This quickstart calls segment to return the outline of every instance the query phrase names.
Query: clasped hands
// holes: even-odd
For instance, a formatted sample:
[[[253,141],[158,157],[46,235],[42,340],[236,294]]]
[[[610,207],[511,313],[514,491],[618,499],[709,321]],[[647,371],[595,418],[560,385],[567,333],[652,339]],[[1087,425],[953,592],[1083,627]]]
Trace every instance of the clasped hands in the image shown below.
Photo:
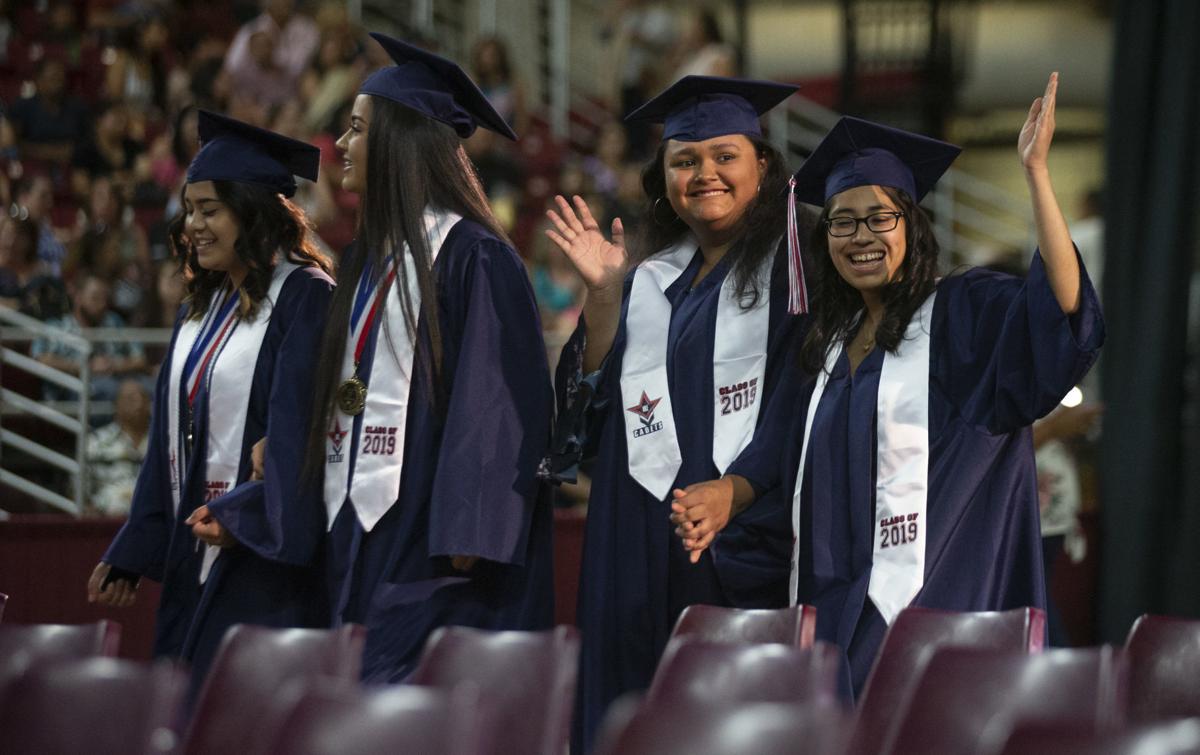
[[[673,489],[670,520],[676,525],[675,534],[680,537],[692,563],[697,563],[703,553],[712,543],[718,533],[727,526],[731,518],[748,506],[754,500],[754,491],[748,481],[736,475],[728,475],[717,480],[703,482],[690,485],[682,489]]]

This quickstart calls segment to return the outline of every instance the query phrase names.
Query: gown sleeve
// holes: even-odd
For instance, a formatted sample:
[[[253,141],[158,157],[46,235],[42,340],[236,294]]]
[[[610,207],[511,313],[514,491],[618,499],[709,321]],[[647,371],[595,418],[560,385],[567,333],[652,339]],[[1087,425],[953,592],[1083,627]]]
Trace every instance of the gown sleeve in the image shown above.
[[[553,409],[553,399],[539,315],[525,269],[511,248],[495,239],[478,240],[463,268],[446,285],[460,290],[454,295],[464,302],[459,350],[451,382],[430,504],[430,556],[474,556],[501,563],[523,565],[540,483],[536,475],[548,445]]]
[[[110,545],[102,560],[126,575],[138,575],[161,581],[174,522],[173,501],[170,486],[170,469],[167,414],[169,405],[168,396],[171,367],[171,357],[181,318],[177,317],[175,330],[157,377],[147,450],[135,485],[129,517]]]
[[[271,379],[268,406],[264,480],[246,481],[207,504],[211,513],[241,544],[263,558],[295,565],[307,565],[313,561],[324,535],[324,509],[319,499],[301,489],[301,474],[308,431],[315,366],[333,285],[327,278],[303,271],[295,271],[284,290],[296,286],[295,296],[280,296],[279,309],[272,318],[282,318],[284,330]]]
[[[546,478],[555,483],[576,482],[580,463],[595,456],[608,412],[612,374],[620,361],[613,356],[623,351],[624,320],[633,278],[633,270],[626,277],[624,284],[621,323],[611,348],[598,369],[586,375],[583,371],[583,356],[586,345],[586,321],[581,315],[576,329],[563,348],[556,368],[554,385],[557,414],[549,453],[543,463]]]
[[[1049,413],[1085,374],[1097,357],[1104,338],[1104,325],[1097,295],[1080,260],[1081,290],[1079,310],[1070,316],[1063,312],[1054,295],[1039,251],[1035,253],[1027,278],[1023,280],[977,269],[945,281],[939,286],[933,326],[934,350],[933,376],[946,396],[966,421],[993,434],[1010,433]]]

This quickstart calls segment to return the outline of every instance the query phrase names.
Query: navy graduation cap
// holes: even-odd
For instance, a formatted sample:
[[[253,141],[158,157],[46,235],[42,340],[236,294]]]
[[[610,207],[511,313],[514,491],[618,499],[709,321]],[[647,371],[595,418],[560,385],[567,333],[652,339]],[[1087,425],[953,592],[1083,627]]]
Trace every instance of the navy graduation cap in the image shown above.
[[[393,59],[397,65],[383,68],[366,78],[358,93],[382,97],[410,108],[428,117],[451,126],[461,138],[468,138],[479,125],[515,141],[518,137],[478,87],[456,63],[407,43],[373,31],[371,35]]]
[[[627,121],[641,120],[664,124],[663,140],[673,139],[686,142],[696,142],[727,134],[761,135],[760,116],[793,94],[800,87],[775,82],[721,77],[689,75],[680,79],[665,90],[626,116]]]
[[[317,147],[201,108],[198,112],[198,130],[201,147],[188,168],[186,180],[190,183],[213,180],[240,182],[264,186],[287,197],[294,196],[297,187],[294,175],[313,181],[317,179],[321,152]]]
[[[961,148],[939,140],[849,116],[843,116],[795,174],[795,191],[799,200],[822,207],[832,196],[849,189],[866,185],[881,185],[905,191],[916,202],[920,202],[961,152]]]

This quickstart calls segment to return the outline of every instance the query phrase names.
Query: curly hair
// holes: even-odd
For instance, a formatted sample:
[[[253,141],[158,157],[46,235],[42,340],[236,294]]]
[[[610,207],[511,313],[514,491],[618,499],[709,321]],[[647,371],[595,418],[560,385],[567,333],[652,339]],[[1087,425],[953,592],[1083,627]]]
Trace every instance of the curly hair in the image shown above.
[[[756,274],[761,263],[776,252],[785,230],[788,170],[785,159],[775,147],[761,138],[748,136],[755,149],[757,157],[766,161],[766,168],[757,195],[746,208],[740,221],[736,240],[727,253],[733,261],[735,290],[743,308],[754,308],[760,294]],[[676,243],[688,232],[688,228],[664,199],[666,192],[665,158],[667,143],[663,142],[652,160],[643,167],[642,184],[646,201],[630,249],[631,262],[636,265],[652,255]],[[799,221],[806,224],[806,215]]]
[[[235,254],[248,270],[239,292],[239,315],[244,318],[253,317],[268,292],[278,251],[283,251],[287,259],[295,264],[315,266],[332,276],[332,264],[310,239],[311,226],[303,211],[282,195],[262,186],[234,181],[213,181],[217,197],[230,209],[237,221],[239,232],[234,245]],[[169,230],[170,242],[185,280],[184,302],[189,304],[189,319],[198,319],[204,315],[214,294],[226,281],[225,271],[208,270],[200,266],[197,254],[185,232],[185,214],[182,210],[171,222]]]
[[[888,352],[896,353],[911,318],[935,287],[938,267],[939,247],[929,216],[904,191],[887,187],[880,187],[904,215],[906,253],[894,279],[887,283],[882,292],[884,315],[876,327],[875,343]],[[840,276],[829,254],[827,225],[829,206],[827,202],[812,233],[805,261],[814,305],[811,323],[800,352],[801,368],[812,375],[824,368],[826,356],[838,340],[849,342],[857,333],[855,318],[864,305],[861,294]]]

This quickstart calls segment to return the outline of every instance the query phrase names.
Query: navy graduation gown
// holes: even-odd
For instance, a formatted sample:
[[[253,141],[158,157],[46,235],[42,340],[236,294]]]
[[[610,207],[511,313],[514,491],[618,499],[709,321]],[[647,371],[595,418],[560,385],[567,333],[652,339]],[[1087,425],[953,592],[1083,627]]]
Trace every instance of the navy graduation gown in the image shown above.
[[[1026,280],[976,269],[939,282],[933,313],[930,356],[928,522],[924,584],[911,605],[958,611],[1002,610],[1027,606],[1046,607],[1031,423],[1048,412],[1082,378],[1098,354],[1105,330],[1096,295],[1084,270],[1080,311],[1069,317],[1061,312],[1038,254]],[[814,418],[801,500],[798,601],[817,608],[817,638],[838,644],[846,656],[854,693],[861,691],[887,627],[867,595],[873,555],[877,393],[884,352],[876,348],[851,375],[844,352],[830,376]],[[756,440],[729,470],[763,486],[783,477],[785,489],[794,490],[812,384],[811,379],[791,411],[778,407],[772,421],[791,419],[784,445],[771,449]]]
[[[204,473],[209,421],[221,421],[222,396],[209,396],[205,380],[194,405],[194,449],[182,483],[178,516],[173,510],[168,454],[168,399],[171,353],[187,308],[180,315],[167,357],[159,371],[147,453],[134,492],[130,516],[102,559],[114,566],[164,583],[156,624],[155,655],[180,658],[192,664],[192,691],[194,695],[226,630],[236,622],[281,627],[328,625],[328,614],[318,561],[324,515],[318,501],[307,501],[297,490],[299,463],[303,456],[312,390],[312,375],[333,283],[317,268],[300,268],[289,274],[274,305],[253,373],[236,487],[208,504],[212,513],[239,543],[221,552],[203,586],[198,581],[204,549],[183,520],[204,501]],[[252,445],[268,435],[265,481],[250,481]]]
[[[620,325],[606,362],[584,389],[580,382],[585,329],[582,323],[564,349],[558,371],[559,400],[565,407],[558,434],[584,456],[595,456],[579,590],[578,621],[582,634],[580,678],[574,736],[576,746],[589,747],[608,705],[620,694],[647,687],[674,623],[685,607],[697,603],[748,608],[785,606],[791,543],[789,513],[777,490],[772,490],[731,521],[699,563],[692,565],[670,522],[670,499],[657,500],[629,475],[620,380],[626,338],[625,323],[633,273],[626,278]],[[693,290],[690,286],[704,259],[698,251],[681,276],[664,291],[672,306],[667,349],[667,372],[682,461],[675,488],[718,477],[713,458],[713,360],[716,319],[721,287],[733,264],[727,257],[718,263]],[[786,260],[777,254],[772,275],[767,360],[761,399],[765,408],[783,370],[787,344],[803,319],[787,315]]]
[[[356,622],[368,627],[362,678],[374,682],[401,682],[411,671],[428,635],[439,626],[457,625],[491,629],[544,629],[553,626],[552,515],[547,487],[536,476],[549,439],[553,401],[539,316],[525,269],[513,249],[474,221],[460,220],[449,232],[435,263],[444,358],[436,392],[420,357],[430,349],[425,319],[420,318],[404,446],[404,466],[396,502],[369,533],[364,531],[349,500],[338,512],[328,538],[327,565],[335,623]],[[369,384],[377,343],[381,317],[377,317],[365,347],[358,374]],[[449,556],[476,556],[480,559],[469,572],[456,571]],[[362,420],[361,414],[355,418],[349,455],[353,470]]]

